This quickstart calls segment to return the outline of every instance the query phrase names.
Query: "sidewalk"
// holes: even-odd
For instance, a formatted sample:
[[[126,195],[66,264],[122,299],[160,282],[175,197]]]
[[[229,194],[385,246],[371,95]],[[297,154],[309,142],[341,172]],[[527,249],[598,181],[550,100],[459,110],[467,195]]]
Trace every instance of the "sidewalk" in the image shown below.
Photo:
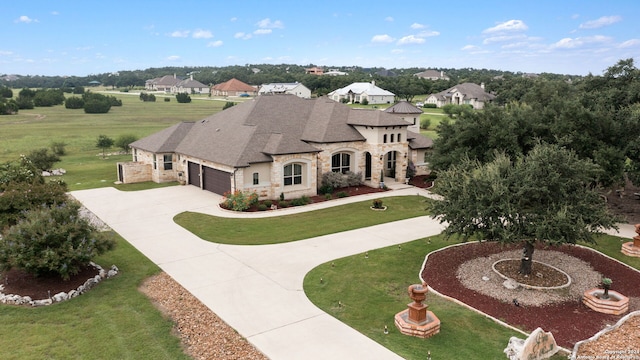
[[[133,192],[122,192],[110,187],[72,192],[73,196],[195,296],[267,356],[273,360],[296,359],[402,359],[399,356],[317,308],[306,297],[303,290],[304,275],[318,265],[339,258],[438,234],[444,229],[438,222],[426,216],[288,243],[257,246],[241,246],[217,244],[204,241],[174,223],[173,217],[184,210],[230,217],[248,216],[259,217],[276,216],[387,196],[408,195],[431,195],[428,191],[411,187],[387,192],[329,201],[305,206],[250,214],[224,211],[218,207],[221,196],[190,186],[176,186],[164,188]]]

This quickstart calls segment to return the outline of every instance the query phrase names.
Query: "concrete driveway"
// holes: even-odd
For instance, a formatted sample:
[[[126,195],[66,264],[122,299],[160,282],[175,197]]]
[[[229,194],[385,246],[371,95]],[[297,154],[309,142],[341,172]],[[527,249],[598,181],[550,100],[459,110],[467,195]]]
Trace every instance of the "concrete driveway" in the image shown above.
[[[229,217],[249,216],[260,217],[273,216],[377,198],[382,196],[415,195],[431,196],[429,192],[411,187],[404,189],[314,204],[299,208],[289,208],[276,211],[246,214],[225,211],[219,208],[220,196],[191,186],[175,186],[164,188],[133,192],[121,192],[111,187],[71,192],[74,197],[190,292],[267,356],[272,359],[402,359],[399,356],[322,311],[309,301],[303,291],[303,277],[313,268],[330,260],[438,234],[444,229],[438,222],[427,216],[289,243],[257,246],[240,246],[216,244],[202,240],[173,222],[173,217],[184,210]]]

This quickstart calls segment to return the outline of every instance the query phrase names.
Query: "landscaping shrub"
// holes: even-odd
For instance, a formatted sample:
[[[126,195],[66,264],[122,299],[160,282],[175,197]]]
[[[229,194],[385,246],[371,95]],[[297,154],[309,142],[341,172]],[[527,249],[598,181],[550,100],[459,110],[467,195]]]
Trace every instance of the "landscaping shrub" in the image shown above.
[[[432,103],[426,103],[422,106],[425,108],[437,108],[437,105]]]
[[[413,162],[414,161],[409,160],[408,163],[406,174],[407,179],[408,178],[412,178],[415,176],[416,172],[416,168]]]
[[[190,103],[191,101],[191,97],[186,93],[180,93],[176,94],[176,99],[178,103]]]
[[[166,97],[164,97],[164,102],[169,102],[172,100],[170,98]]]
[[[81,109],[83,108],[85,103],[83,99],[81,97],[73,96],[72,96],[65,99],[65,108],[70,109]]]
[[[363,177],[361,172],[354,173],[354,172],[349,171],[345,173],[346,177],[347,186],[358,186],[363,184]]]
[[[141,101],[146,102],[155,102],[156,100],[156,98],[154,94],[149,94],[142,92],[141,92],[139,97]]]
[[[53,181],[43,182],[40,175],[35,181],[13,181],[2,186],[4,192],[0,199],[0,229],[4,229],[8,227],[16,224],[23,218],[26,211],[37,207],[46,206],[50,206],[56,203],[61,203],[67,200],[66,192],[68,187],[62,182]]]
[[[62,142],[52,142],[51,145],[51,149],[54,154],[58,156],[62,156],[66,154],[66,148],[65,150],[66,143]]]
[[[35,106],[40,107],[48,107],[63,104],[65,99],[62,91],[55,89],[48,89],[46,90],[38,90],[33,97],[33,102]]]
[[[279,201],[278,204],[279,207],[282,208],[287,208],[289,206],[289,202],[287,201]]]
[[[332,193],[326,193],[324,196],[326,200],[331,200],[333,198]]]
[[[382,209],[383,207],[383,203],[382,199],[374,199],[372,203],[372,207],[375,209]]]
[[[21,109],[33,109],[34,107],[33,98],[28,96],[19,95],[15,100],[20,110]]]
[[[242,191],[237,190],[232,193],[225,193],[225,198],[223,201],[222,206],[227,209],[235,211],[245,211],[253,205],[257,204],[259,196],[256,192]]]
[[[262,203],[269,208],[272,206],[273,202],[270,200],[266,200]]]
[[[343,191],[341,191],[336,194],[338,198],[342,198],[347,197],[349,196],[347,192]]]
[[[331,172],[327,172],[322,175],[321,187],[325,186],[329,186],[334,189],[341,188],[348,186],[347,178],[341,173],[337,172]]]
[[[108,113],[111,107],[111,103],[107,100],[102,100],[92,99],[86,101],[84,107],[84,111],[89,114]]]
[[[318,189],[318,192],[321,194],[332,194],[334,189],[331,185],[325,184]]]
[[[427,118],[424,118],[420,120],[420,129],[421,129],[425,130],[429,128],[431,123],[431,119]]]
[[[86,218],[79,216],[80,203],[73,201],[69,201],[63,204],[57,205],[50,208],[45,206],[26,212],[24,219],[9,229],[0,241],[0,266],[4,271],[16,267],[38,276],[60,275],[65,281],[76,274],[95,257],[113,248],[115,244],[114,240],[107,237],[106,233],[98,232],[89,222]]]
[[[61,159],[54,153],[49,153],[49,150],[46,148],[41,148],[39,149],[33,150],[26,156],[29,160],[37,170],[43,171],[47,171],[52,169],[54,164]]]
[[[234,102],[226,102],[222,109],[223,110],[224,110],[233,106],[237,104]]]
[[[294,198],[296,199],[292,199],[290,203],[292,207],[293,206],[301,206],[305,205],[304,201],[300,198]]]
[[[264,204],[259,204],[257,207],[258,210],[261,211],[265,211],[270,208],[271,207],[269,207],[263,203]]]
[[[361,102],[362,105],[368,105],[369,103],[369,102],[367,98],[364,98]]]
[[[139,139],[136,135],[130,134],[125,134],[120,136],[115,140],[114,145],[121,149],[125,152],[128,153],[129,149],[129,145]]]
[[[10,115],[17,114],[19,110],[19,106],[17,102],[13,99],[7,100],[3,98],[2,98],[0,102],[0,115]]]

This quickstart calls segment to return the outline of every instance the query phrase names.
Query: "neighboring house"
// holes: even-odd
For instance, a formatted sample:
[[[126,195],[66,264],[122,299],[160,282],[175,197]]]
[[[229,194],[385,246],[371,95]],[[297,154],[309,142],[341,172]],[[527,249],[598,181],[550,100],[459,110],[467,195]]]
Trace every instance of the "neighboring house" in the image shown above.
[[[213,86],[212,91],[212,95],[217,96],[230,96],[251,95],[255,96],[257,93],[256,88],[241,81],[234,78],[227,81]]]
[[[414,74],[414,76],[425,79],[434,80],[449,80],[449,76],[445,75],[443,71],[431,70],[427,70],[422,72]]]
[[[384,110],[384,112],[391,114],[400,118],[409,123],[408,132],[414,138],[410,138],[409,146],[411,150],[409,159],[412,161],[416,169],[416,175],[424,175],[430,173],[429,164],[427,161],[427,157],[433,145],[433,141],[429,138],[419,135],[420,131],[420,117],[423,112],[421,109],[406,101],[401,101]]]
[[[165,76],[148,80],[145,83],[145,89],[151,91],[163,91],[169,93],[171,92],[172,87],[179,83],[182,79],[173,74],[174,75],[165,75]]]
[[[311,68],[306,68],[305,70],[305,74],[319,75],[323,75],[324,71],[324,69],[319,67],[313,67]]]
[[[486,103],[492,102],[496,97],[495,95],[485,92],[484,88],[484,84],[479,85],[472,83],[463,83],[450,88],[440,93],[430,95],[425,102],[431,104],[435,104],[439,108],[447,104],[453,104],[460,105],[465,104],[472,105],[474,109],[483,109]]]
[[[201,94],[209,94],[210,90],[209,86],[206,85],[198,81],[193,79],[193,75],[191,75],[189,79],[182,80],[176,84],[171,88],[171,93],[180,93]]]
[[[133,162],[118,163],[118,180],[124,183],[149,181],[160,182],[178,181],[220,194],[232,191],[255,191],[261,199],[276,199],[282,195],[287,199],[317,195],[323,174],[328,172],[359,173],[366,185],[376,187],[380,185],[382,172],[387,182],[393,179],[404,182],[408,160],[417,156],[415,149],[422,149],[430,141],[421,135],[407,130],[409,122],[380,110],[354,109],[326,98],[304,99],[291,95],[268,96],[264,95],[229,108],[199,121],[180,123],[132,143]]]
[[[345,76],[349,74],[346,72],[341,71],[334,69],[333,69],[324,73],[324,75],[331,76]]]
[[[390,104],[394,102],[395,96],[394,94],[386,90],[380,88],[375,85],[375,80],[370,83],[366,82],[357,82],[342,88],[333,91],[328,94],[328,97],[337,102],[347,101],[349,103],[360,103],[366,99],[369,104]]]
[[[258,95],[269,94],[288,94],[295,95],[302,98],[311,98],[311,90],[302,84],[297,82],[293,83],[274,83],[262,85],[258,91]]]

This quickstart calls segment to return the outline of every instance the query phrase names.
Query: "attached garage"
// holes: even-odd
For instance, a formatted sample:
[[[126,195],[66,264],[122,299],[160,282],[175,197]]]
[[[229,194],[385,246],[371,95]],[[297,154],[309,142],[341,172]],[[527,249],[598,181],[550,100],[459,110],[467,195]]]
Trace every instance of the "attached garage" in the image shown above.
[[[203,189],[222,195],[227,192],[231,192],[231,178],[232,174],[230,173],[208,167],[204,166],[202,167],[203,173]]]
[[[188,184],[193,185],[200,187],[200,166],[198,163],[188,162]]]

